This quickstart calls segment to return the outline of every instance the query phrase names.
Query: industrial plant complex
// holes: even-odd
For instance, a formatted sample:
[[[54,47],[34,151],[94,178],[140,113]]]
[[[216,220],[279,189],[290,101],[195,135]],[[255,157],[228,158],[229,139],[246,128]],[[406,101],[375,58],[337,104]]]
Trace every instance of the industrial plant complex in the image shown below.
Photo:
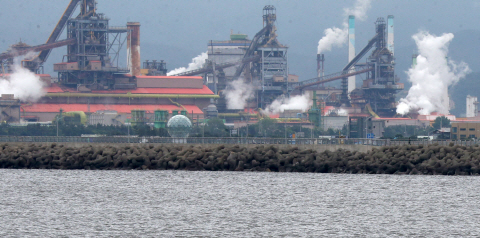
[[[14,43],[7,52],[0,54],[2,69],[1,77],[6,81],[16,72],[14,57],[24,57],[20,67],[33,73],[42,83],[43,94],[34,100],[21,98],[14,94],[2,94],[0,100],[0,120],[4,123],[45,123],[55,121],[59,114],[77,119],[80,124],[102,125],[149,124],[158,128],[166,128],[168,119],[177,115],[185,116],[195,123],[218,117],[233,129],[241,128],[257,122],[263,118],[270,117],[287,126],[296,125],[307,128],[336,129],[349,128],[346,137],[359,138],[382,138],[386,127],[398,125],[426,127],[431,125],[438,116],[446,116],[452,123],[452,138],[477,138],[476,129],[469,133],[461,128],[478,128],[473,123],[480,123],[476,97],[467,96],[466,119],[434,112],[425,116],[413,111],[406,115],[397,115],[398,93],[405,89],[395,71],[394,36],[394,16],[379,17],[374,24],[375,33],[363,47],[355,49],[355,16],[348,16],[348,63],[336,73],[325,75],[324,63],[326,59],[323,53],[316,54],[317,73],[314,79],[302,79],[289,73],[288,46],[277,39],[276,26],[276,7],[269,5],[264,7],[258,33],[251,38],[247,35],[231,33],[229,39],[205,42],[206,58],[199,67],[187,71],[168,73],[166,61],[151,58],[142,62],[140,55],[141,22],[126,22],[124,26],[112,26],[105,15],[98,12],[95,0],[71,0],[45,44],[32,47],[25,42]],[[63,60],[52,65],[56,75],[43,74],[43,66],[51,51],[56,48],[65,52]],[[281,107],[281,103],[297,97],[308,98],[300,107]],[[128,59],[126,65],[119,65],[119,54],[126,50]],[[356,87],[356,75],[363,75],[360,87]],[[339,81],[339,87],[325,86],[330,82]],[[62,32],[66,32],[66,39],[60,39]],[[74,14],[77,8],[81,9],[78,15]],[[415,55],[411,64],[415,65]],[[278,101],[280,106],[274,107]]]

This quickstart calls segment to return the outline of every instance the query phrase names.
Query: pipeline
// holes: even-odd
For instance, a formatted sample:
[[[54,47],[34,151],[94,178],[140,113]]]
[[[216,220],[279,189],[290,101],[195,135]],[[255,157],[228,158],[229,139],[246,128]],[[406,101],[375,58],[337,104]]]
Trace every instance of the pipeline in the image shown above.
[[[170,98],[168,98],[172,104],[176,104],[175,105],[182,108],[186,111],[187,111],[187,110],[184,106],[177,102],[175,102]]]
[[[218,117],[239,117],[244,116],[251,117],[255,117],[258,115],[256,114],[251,114],[235,113],[218,113]]]
[[[77,115],[80,117],[80,122],[82,125],[86,125],[87,121],[87,117],[85,113],[86,112],[80,111],[71,111],[69,112],[65,112],[64,115],[65,116],[69,117],[73,117]]]
[[[371,115],[375,118],[380,118],[373,110],[370,104],[368,103],[366,106],[367,109],[370,114]]]
[[[181,94],[112,94],[90,93],[70,93],[66,92],[68,93],[47,93],[46,97],[101,97],[124,98],[195,98],[193,99],[202,98],[219,98],[219,95],[203,95],[193,94],[189,95]]]

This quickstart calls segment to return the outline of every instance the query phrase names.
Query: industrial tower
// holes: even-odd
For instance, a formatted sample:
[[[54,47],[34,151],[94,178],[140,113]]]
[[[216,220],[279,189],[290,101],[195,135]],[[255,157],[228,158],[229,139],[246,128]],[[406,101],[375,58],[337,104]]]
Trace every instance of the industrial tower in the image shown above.
[[[97,12],[95,0],[83,0],[81,3],[81,12],[76,18],[68,19],[66,23],[67,27],[67,38],[76,40],[74,44],[68,45],[66,59],[61,63],[54,64],[54,71],[58,72],[59,83],[66,86],[75,88],[80,91],[100,90],[109,89],[130,89],[135,88],[135,83],[130,80],[122,78],[121,75],[129,73],[136,75],[140,74],[139,49],[139,23],[129,23],[127,27],[110,27],[108,18]],[[135,55],[138,59],[131,57],[132,61],[128,61],[130,68],[118,68],[118,62],[119,52],[128,37],[128,42],[127,46],[129,54]],[[133,48],[130,44],[136,44]],[[125,33],[124,37],[121,36]]]
[[[294,94],[301,94],[303,90],[317,87],[322,84],[337,80],[342,80],[341,86],[342,94],[336,106],[353,107],[362,109],[374,116],[381,116],[390,117],[396,115],[395,95],[399,90],[403,90],[404,86],[399,80],[395,73],[394,42],[394,16],[388,16],[388,27],[384,18],[380,17],[375,23],[375,35],[360,52],[351,58],[354,47],[354,30],[350,29],[349,43],[350,47],[349,54],[350,61],[341,71],[330,75],[319,75],[315,78],[295,83],[289,84],[289,90]],[[366,79],[364,80],[361,88],[354,88],[354,80],[349,80],[348,77],[366,73]],[[323,55],[317,55],[317,72],[323,71]],[[371,55],[367,58],[366,63],[359,63],[359,61],[373,48]],[[349,17],[350,28],[354,28],[354,17]]]

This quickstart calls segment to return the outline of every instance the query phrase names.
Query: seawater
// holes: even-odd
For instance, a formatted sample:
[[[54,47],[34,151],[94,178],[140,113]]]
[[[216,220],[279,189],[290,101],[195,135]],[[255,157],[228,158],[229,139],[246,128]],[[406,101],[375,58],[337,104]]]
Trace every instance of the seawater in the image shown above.
[[[337,174],[280,173],[159,171],[85,171],[41,170],[0,170],[0,237],[312,237],[480,237],[480,177],[450,176],[361,175]]]

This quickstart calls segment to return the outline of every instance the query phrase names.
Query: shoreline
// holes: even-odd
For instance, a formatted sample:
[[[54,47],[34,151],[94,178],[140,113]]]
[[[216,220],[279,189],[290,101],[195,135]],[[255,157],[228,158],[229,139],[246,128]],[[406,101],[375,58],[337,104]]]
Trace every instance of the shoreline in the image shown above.
[[[75,170],[147,170],[242,171],[279,172],[343,173],[356,174],[462,175],[480,175],[480,147],[455,145],[443,146],[435,145],[411,145],[378,147],[372,148],[365,152],[342,149],[332,150],[316,150],[313,146],[309,148],[301,148],[297,146],[261,145],[250,146],[234,145],[180,145],[176,144],[112,145],[101,146],[88,144],[80,147],[71,147],[60,144],[27,144],[5,143],[0,145],[0,168],[9,169],[52,169]]]

